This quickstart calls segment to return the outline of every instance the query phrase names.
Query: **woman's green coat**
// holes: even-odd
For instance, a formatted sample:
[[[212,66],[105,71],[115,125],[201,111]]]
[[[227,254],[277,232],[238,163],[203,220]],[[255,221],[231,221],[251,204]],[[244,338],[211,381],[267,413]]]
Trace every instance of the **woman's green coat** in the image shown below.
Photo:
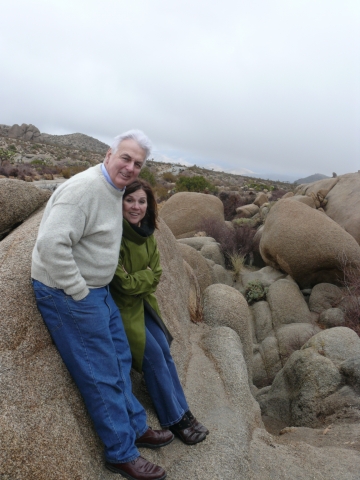
[[[123,223],[123,234],[118,265],[113,279],[110,284],[110,288],[112,296],[120,310],[133,358],[133,367],[141,373],[146,339],[143,299],[147,301],[160,317],[159,306],[154,295],[162,273],[159,253],[154,235],[143,237],[132,228],[124,218]]]

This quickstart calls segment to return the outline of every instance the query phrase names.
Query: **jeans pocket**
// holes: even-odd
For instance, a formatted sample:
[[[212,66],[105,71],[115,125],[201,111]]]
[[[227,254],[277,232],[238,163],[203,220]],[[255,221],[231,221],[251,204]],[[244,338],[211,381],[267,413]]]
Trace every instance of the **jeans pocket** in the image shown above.
[[[61,317],[56,306],[56,304],[52,295],[43,296],[44,293],[39,290],[35,290],[35,294],[38,308],[42,316],[44,321],[48,328],[51,333],[57,330],[62,326],[63,322]]]

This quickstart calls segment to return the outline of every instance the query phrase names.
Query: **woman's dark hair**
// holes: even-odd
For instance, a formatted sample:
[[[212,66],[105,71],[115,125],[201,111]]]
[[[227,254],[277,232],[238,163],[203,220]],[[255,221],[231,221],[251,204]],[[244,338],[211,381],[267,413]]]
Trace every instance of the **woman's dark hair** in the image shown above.
[[[122,199],[124,199],[129,195],[133,193],[138,190],[144,190],[146,194],[147,198],[147,209],[146,213],[145,218],[151,227],[158,228],[158,214],[157,205],[153,191],[149,183],[142,179],[138,179],[133,182],[130,185],[126,186],[125,192]]]

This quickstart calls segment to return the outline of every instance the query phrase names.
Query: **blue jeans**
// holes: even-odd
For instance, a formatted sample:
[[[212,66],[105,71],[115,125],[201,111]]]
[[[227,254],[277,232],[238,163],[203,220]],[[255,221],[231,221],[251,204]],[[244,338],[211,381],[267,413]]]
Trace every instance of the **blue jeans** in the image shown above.
[[[135,445],[135,439],[140,436],[147,430],[146,413],[141,405],[132,393],[130,373],[132,359],[129,346],[119,311],[110,294],[108,287],[90,289],[89,295],[83,300],[75,301],[62,290],[48,287],[40,282],[33,279],[33,286],[38,307],[63,360],[80,391],[98,434],[104,444],[106,460],[113,463],[132,461],[140,455]]]
[[[163,428],[170,426],[180,421],[183,416],[189,409],[177,372],[173,359],[171,355],[169,345],[163,332],[156,322],[145,311],[146,341],[142,367],[144,375],[145,382],[159,419],[160,423]]]

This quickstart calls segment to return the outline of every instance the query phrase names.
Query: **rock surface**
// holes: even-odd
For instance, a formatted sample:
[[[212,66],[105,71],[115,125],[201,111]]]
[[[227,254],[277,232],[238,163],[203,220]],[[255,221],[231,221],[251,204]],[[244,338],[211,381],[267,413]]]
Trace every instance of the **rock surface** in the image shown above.
[[[327,215],[347,231],[351,235],[354,237],[358,244],[360,244],[360,213],[359,209],[360,199],[360,173],[353,173],[339,176],[336,184],[329,192],[326,197],[328,201],[325,207],[325,211]]]
[[[359,379],[360,340],[354,331],[343,327],[336,327],[329,330],[321,331],[308,340],[301,349],[293,353],[283,368],[276,376],[270,389],[259,395],[259,399],[263,414],[284,422],[288,425],[315,427],[319,426],[327,416],[341,413],[345,407],[351,405],[356,409],[360,408],[360,399],[357,394],[360,388]]]
[[[210,285],[204,292],[204,322],[209,325],[214,326],[225,326],[230,328],[236,332],[240,337],[242,348],[242,352],[244,356],[248,371],[249,380],[252,384],[252,345],[251,322],[251,314],[247,303],[244,297],[235,289],[226,285],[218,285]]]
[[[181,253],[183,258],[190,266],[193,270],[199,284],[201,293],[202,294],[208,286],[212,284],[213,275],[212,274],[212,270],[210,266],[204,257],[196,250],[188,245],[184,244],[178,244],[177,250]]]
[[[272,267],[287,272],[303,288],[307,288],[323,282],[335,283],[341,279],[342,258],[347,258],[348,262],[356,268],[360,266],[360,248],[352,236],[346,232],[336,223],[322,213],[290,198],[276,202],[270,211],[266,220],[260,242],[260,253],[265,262]]]
[[[172,196],[165,204],[160,211],[159,215],[169,227],[176,238],[183,238],[190,237],[200,229],[201,224],[204,220],[209,221],[224,221],[224,209],[223,204],[220,199],[212,195],[190,192],[180,192]]]
[[[12,229],[14,225],[18,224],[25,220],[32,213],[47,201],[51,195],[49,191],[38,188],[25,182],[9,179],[0,179],[0,240],[4,234]]]

